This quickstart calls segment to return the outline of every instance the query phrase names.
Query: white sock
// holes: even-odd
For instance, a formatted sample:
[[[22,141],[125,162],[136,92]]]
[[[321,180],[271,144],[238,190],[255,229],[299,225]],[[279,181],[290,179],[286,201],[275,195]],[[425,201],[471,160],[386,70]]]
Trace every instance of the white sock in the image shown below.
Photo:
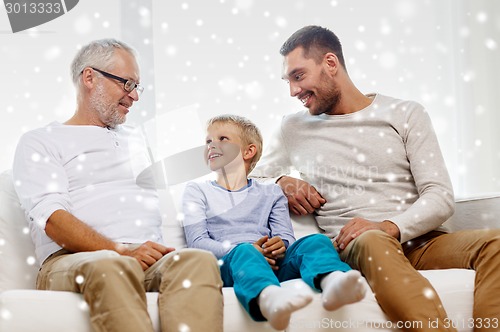
[[[294,311],[301,309],[311,302],[313,298],[312,293],[308,293],[290,288],[284,289],[275,285],[271,285],[263,289],[258,298],[257,302],[260,308],[262,314],[268,321],[273,328],[277,330],[282,330],[286,329],[289,323],[291,315]]]
[[[320,284],[323,291],[322,294],[322,300],[323,306],[326,310],[331,311],[335,310],[346,304],[358,302],[364,298],[366,291],[365,285],[362,282],[360,273],[356,270],[351,270],[346,272],[336,271],[327,275],[322,279]]]

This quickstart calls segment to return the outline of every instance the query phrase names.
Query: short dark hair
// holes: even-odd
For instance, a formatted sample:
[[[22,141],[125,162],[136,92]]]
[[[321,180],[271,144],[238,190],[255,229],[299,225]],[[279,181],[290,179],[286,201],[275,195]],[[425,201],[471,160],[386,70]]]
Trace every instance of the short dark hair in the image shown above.
[[[318,26],[310,25],[311,26],[306,26],[293,33],[285,42],[280,49],[280,53],[283,57],[287,55],[298,47],[302,47],[304,51],[304,57],[308,58],[312,58],[318,63],[322,61],[324,55],[329,52],[334,53],[338,58],[342,66],[346,69],[345,62],[342,50],[342,46],[338,37],[333,32],[326,28]]]

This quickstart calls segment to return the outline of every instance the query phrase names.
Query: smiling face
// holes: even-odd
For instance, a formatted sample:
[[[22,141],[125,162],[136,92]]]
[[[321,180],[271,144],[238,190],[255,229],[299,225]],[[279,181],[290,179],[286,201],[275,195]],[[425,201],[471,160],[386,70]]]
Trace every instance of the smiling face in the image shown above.
[[[98,120],[102,126],[107,126],[113,128],[126,121],[126,116],[134,101],[138,101],[139,97],[135,89],[131,92],[124,91],[123,83],[113,79],[103,76],[95,71],[94,72],[97,78],[95,86],[90,96],[89,103],[90,107],[96,114]],[[114,75],[139,82],[139,70],[134,56],[128,52],[121,49],[116,49],[113,58],[113,66],[110,70],[102,69],[110,72]]]
[[[327,54],[319,64],[312,58],[305,58],[302,46],[298,47],[284,57],[283,70],[283,79],[289,83],[290,87],[290,95],[299,99],[312,115],[327,114],[333,114],[340,101],[341,93],[331,73],[331,62],[327,61],[329,55],[331,60],[332,53]]]
[[[218,122],[208,126],[207,131],[206,144],[207,148],[205,151],[205,160],[209,167],[213,171],[218,171],[226,168],[239,167],[244,166],[244,161],[242,155],[243,143],[240,137],[240,129],[236,126],[229,123]]]

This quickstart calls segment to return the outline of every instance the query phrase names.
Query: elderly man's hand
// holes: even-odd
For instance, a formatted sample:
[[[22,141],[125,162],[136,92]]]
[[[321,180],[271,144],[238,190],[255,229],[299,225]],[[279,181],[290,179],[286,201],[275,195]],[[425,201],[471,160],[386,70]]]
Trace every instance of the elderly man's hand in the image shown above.
[[[122,255],[131,256],[138,260],[143,270],[147,269],[159,260],[165,255],[175,250],[175,248],[170,247],[166,247],[160,244],[148,241],[137,247],[120,246],[117,251]]]

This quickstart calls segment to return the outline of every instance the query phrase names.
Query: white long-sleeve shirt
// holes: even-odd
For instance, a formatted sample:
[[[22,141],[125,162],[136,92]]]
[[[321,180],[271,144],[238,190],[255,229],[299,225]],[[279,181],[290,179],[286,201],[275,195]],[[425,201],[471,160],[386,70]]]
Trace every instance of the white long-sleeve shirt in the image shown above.
[[[307,111],[285,116],[278,131],[264,151],[264,155],[250,177],[275,179],[289,173],[292,168],[298,170],[302,178],[316,188],[327,201],[316,213],[317,224],[330,238],[337,236],[341,228],[352,218],[359,217],[374,221],[392,220],[399,228],[402,243],[437,228],[454,213],[454,200],[451,182],[429,117],[422,106],[415,102],[399,100],[378,94],[369,96],[374,99],[369,106],[354,113],[342,115],[325,115],[313,116]]]
[[[94,126],[71,126],[54,122],[45,127],[33,130],[23,135],[16,150],[13,169],[15,187],[29,224],[31,236],[35,245],[37,258],[40,264],[52,253],[61,248],[44,231],[46,223],[51,214],[57,210],[61,209],[69,212],[101,234],[116,242],[127,243],[141,243],[147,241],[162,242],[161,225],[158,197],[155,190],[140,187],[136,182],[137,175],[151,164],[142,135],[128,126],[119,126],[115,129],[111,129]]]

